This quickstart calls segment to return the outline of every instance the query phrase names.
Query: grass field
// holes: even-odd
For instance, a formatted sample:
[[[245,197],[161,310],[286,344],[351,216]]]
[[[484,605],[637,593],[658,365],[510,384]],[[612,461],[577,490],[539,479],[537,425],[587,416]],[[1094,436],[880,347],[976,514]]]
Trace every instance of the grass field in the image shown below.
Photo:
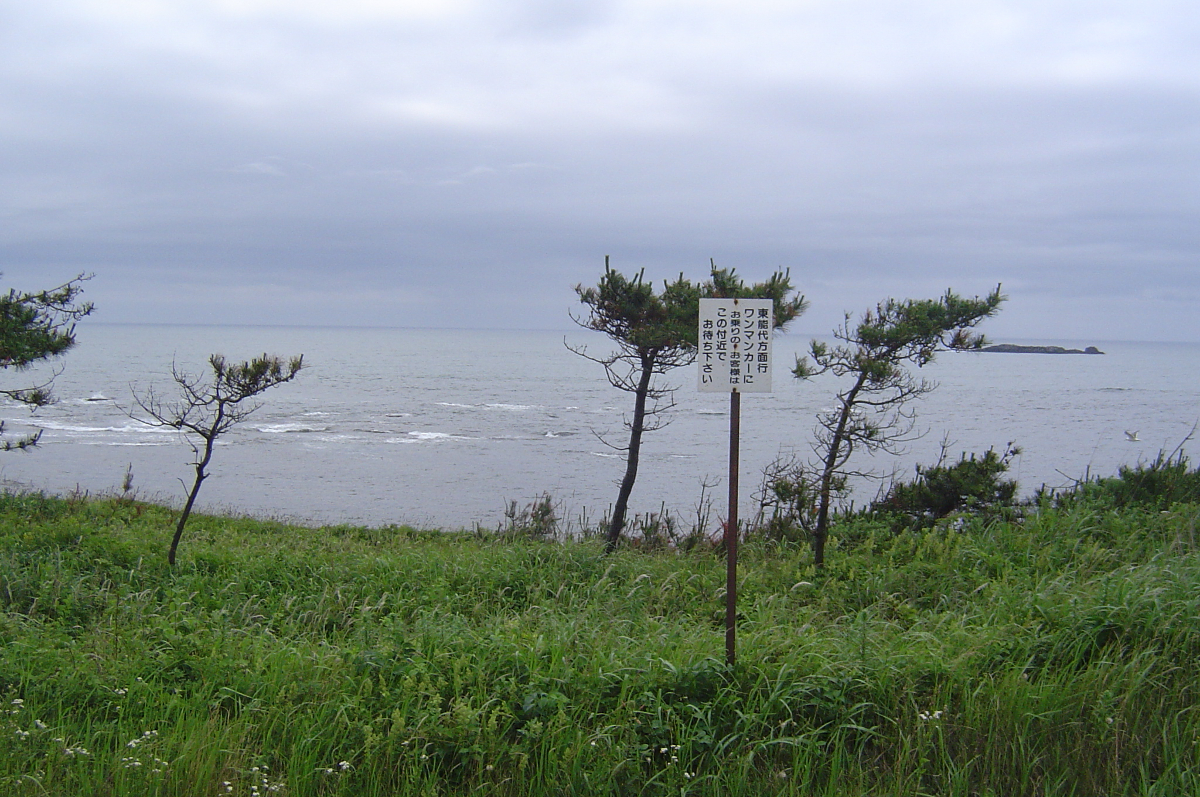
[[[898,535],[870,519],[847,520],[835,529],[827,567],[817,572],[806,549],[748,540],[742,552],[738,665],[723,662],[723,559],[711,550],[621,551],[607,558],[593,541],[545,542],[388,528],[303,528],[250,519],[193,517],[174,570],[164,562],[174,516],[169,509],[122,499],[73,500],[30,494],[0,496],[0,794],[11,795],[618,795],[1188,795],[1200,793],[1200,579],[1196,502],[1118,506],[1082,491],[1078,499],[989,521],[976,517]]]

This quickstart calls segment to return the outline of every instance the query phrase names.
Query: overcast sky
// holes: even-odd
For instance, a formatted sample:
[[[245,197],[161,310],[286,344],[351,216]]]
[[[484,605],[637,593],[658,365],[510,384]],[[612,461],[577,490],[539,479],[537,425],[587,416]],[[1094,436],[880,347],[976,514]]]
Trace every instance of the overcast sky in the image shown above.
[[[607,254],[619,270],[705,278],[710,257],[754,279],[784,266],[813,306],[796,331],[820,333],[885,296],[931,298],[948,288],[979,295],[1001,282],[1010,302],[987,328],[993,338],[1200,341],[1200,4],[1187,0],[295,0],[0,0],[0,267],[5,287],[42,288],[87,271],[99,321],[474,327],[567,328],[577,282],[596,282]]]

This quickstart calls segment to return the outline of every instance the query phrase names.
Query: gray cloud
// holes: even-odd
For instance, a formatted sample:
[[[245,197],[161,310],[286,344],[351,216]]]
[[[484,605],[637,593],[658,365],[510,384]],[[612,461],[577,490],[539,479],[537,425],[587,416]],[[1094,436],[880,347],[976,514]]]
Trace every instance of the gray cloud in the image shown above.
[[[573,303],[572,284],[594,280],[607,253],[618,267],[701,277],[710,256],[753,277],[787,266],[814,304],[803,326],[817,332],[885,295],[923,296],[950,287],[977,294],[1002,281],[1013,300],[992,325],[999,335],[1200,340],[1197,220],[1200,114],[1196,16],[1188,3],[880,2],[468,2],[161,2],[78,1],[49,7],[0,1],[0,269],[12,283],[32,287],[82,271],[97,272],[89,291],[104,320],[562,327]]]

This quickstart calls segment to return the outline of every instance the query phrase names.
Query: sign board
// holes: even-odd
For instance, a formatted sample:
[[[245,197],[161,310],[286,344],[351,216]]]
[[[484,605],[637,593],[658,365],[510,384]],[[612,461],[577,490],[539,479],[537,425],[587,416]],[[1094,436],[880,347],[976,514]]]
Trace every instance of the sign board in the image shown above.
[[[700,299],[698,350],[698,388],[700,392],[744,393],[771,392],[771,349],[773,333],[773,299]]]

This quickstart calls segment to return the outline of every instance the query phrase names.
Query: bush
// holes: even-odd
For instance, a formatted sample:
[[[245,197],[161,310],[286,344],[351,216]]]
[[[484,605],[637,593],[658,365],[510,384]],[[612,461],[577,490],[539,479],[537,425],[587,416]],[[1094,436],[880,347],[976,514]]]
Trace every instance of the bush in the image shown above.
[[[1200,503],[1200,470],[1191,468],[1188,457],[1178,450],[1169,456],[1161,451],[1152,463],[1120,467],[1116,477],[1086,479],[1076,484],[1071,490],[1053,497],[1054,502],[1060,507],[1073,506],[1082,502],[1108,509],[1136,508],[1163,511],[1178,503]]]
[[[1010,443],[1002,457],[991,448],[980,456],[963,454],[958,462],[952,465],[944,465],[941,460],[932,467],[916,466],[917,476],[913,481],[893,483],[884,496],[871,505],[869,513],[892,515],[893,528],[926,528],[934,525],[936,521],[956,512],[984,512],[1012,506],[1018,483],[1000,478],[1007,472],[1010,460],[1021,452]]]
[[[559,533],[559,520],[555,502],[548,493],[544,493],[531,503],[520,509],[517,501],[510,501],[505,510],[505,521],[498,526],[497,533],[504,539],[522,538],[540,540],[555,540]]]
[[[765,467],[760,488],[756,497],[759,503],[759,515],[755,524],[756,533],[776,542],[806,542],[815,530],[820,496],[820,472],[794,455],[780,457]],[[831,497],[835,514],[844,507],[849,494],[848,477],[843,474],[834,474],[830,481]]]

